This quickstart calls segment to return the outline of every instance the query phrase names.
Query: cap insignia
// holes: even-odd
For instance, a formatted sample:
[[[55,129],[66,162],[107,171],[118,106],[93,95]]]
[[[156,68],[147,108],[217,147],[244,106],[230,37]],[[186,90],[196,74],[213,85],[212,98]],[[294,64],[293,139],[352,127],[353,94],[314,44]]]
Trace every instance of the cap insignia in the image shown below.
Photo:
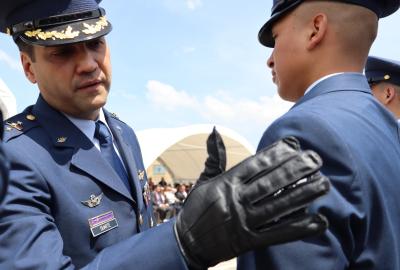
[[[384,78],[385,80],[389,80],[391,78],[390,75],[385,75]]]

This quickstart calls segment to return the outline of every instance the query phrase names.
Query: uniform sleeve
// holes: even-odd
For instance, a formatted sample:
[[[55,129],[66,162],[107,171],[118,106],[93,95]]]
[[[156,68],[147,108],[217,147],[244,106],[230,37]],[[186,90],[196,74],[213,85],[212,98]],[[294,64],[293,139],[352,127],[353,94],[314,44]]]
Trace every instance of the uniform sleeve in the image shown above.
[[[303,149],[311,149],[315,151],[321,156],[324,163],[322,173],[329,177],[332,185],[330,193],[312,204],[309,210],[313,212],[320,212],[326,216],[330,224],[329,229],[320,236],[280,245],[272,246],[263,250],[250,252],[240,257],[238,263],[238,270],[265,269],[295,269],[299,270],[322,269],[347,269],[351,256],[355,249],[356,239],[354,226],[356,223],[359,231],[363,226],[364,211],[362,205],[362,192],[357,181],[357,168],[350,151],[338,132],[326,120],[314,115],[297,114],[279,120],[270,127],[263,135],[258,150],[262,149],[277,140],[289,136],[294,136],[298,138]]]
[[[52,205],[51,191],[37,168],[21,153],[14,151],[10,154],[11,165],[9,190],[0,209],[0,269],[47,269],[51,270],[64,269],[75,269],[70,257],[63,255],[63,241],[51,212],[58,210]],[[120,269],[139,269],[143,270],[164,269],[187,269],[176,242],[173,231],[173,223],[167,223],[131,237],[114,245],[104,249],[84,269],[88,270],[97,269],[115,270]]]
[[[4,152],[2,143],[3,131],[3,125],[0,124],[0,203],[1,203],[6,192],[8,184],[8,178],[9,164]],[[0,123],[2,123],[2,114],[0,110]]]
[[[1,203],[4,197],[7,190],[8,183],[9,163],[4,152],[2,142],[1,144],[1,139],[0,142],[0,203]]]

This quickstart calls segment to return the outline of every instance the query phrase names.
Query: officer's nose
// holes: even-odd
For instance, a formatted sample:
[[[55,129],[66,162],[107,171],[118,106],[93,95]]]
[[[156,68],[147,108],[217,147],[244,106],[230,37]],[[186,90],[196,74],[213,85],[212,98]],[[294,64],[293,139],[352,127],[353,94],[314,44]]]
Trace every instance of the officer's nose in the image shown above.
[[[92,52],[86,48],[82,48],[80,53],[78,57],[77,72],[79,74],[91,73],[97,70],[98,66],[98,63],[96,59],[96,55]]]

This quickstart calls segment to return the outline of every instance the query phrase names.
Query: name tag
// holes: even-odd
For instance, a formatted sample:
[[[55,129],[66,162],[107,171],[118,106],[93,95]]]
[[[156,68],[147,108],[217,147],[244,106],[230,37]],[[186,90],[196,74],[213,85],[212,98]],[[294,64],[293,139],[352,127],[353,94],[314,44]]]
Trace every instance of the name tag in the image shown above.
[[[91,232],[94,238],[100,235],[117,227],[118,227],[118,223],[114,216],[113,211],[108,212],[100,215],[89,219],[88,220]]]

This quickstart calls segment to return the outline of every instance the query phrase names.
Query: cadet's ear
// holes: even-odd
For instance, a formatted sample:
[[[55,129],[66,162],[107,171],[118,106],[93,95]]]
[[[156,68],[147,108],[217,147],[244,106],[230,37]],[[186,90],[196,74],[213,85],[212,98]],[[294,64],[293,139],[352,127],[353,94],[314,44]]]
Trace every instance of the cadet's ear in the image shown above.
[[[396,91],[393,86],[389,85],[384,88],[384,101],[385,105],[386,105],[392,102],[394,99],[396,95]]]
[[[309,24],[310,29],[308,37],[308,41],[307,48],[308,50],[312,50],[320,44],[324,38],[326,34],[327,29],[328,21],[327,15],[323,13],[317,13],[310,22],[310,26]]]
[[[35,84],[37,82],[35,77],[35,73],[34,73],[32,64],[33,62],[31,58],[28,54],[24,52],[20,52],[20,57],[23,68],[25,75],[28,79],[30,82]]]

